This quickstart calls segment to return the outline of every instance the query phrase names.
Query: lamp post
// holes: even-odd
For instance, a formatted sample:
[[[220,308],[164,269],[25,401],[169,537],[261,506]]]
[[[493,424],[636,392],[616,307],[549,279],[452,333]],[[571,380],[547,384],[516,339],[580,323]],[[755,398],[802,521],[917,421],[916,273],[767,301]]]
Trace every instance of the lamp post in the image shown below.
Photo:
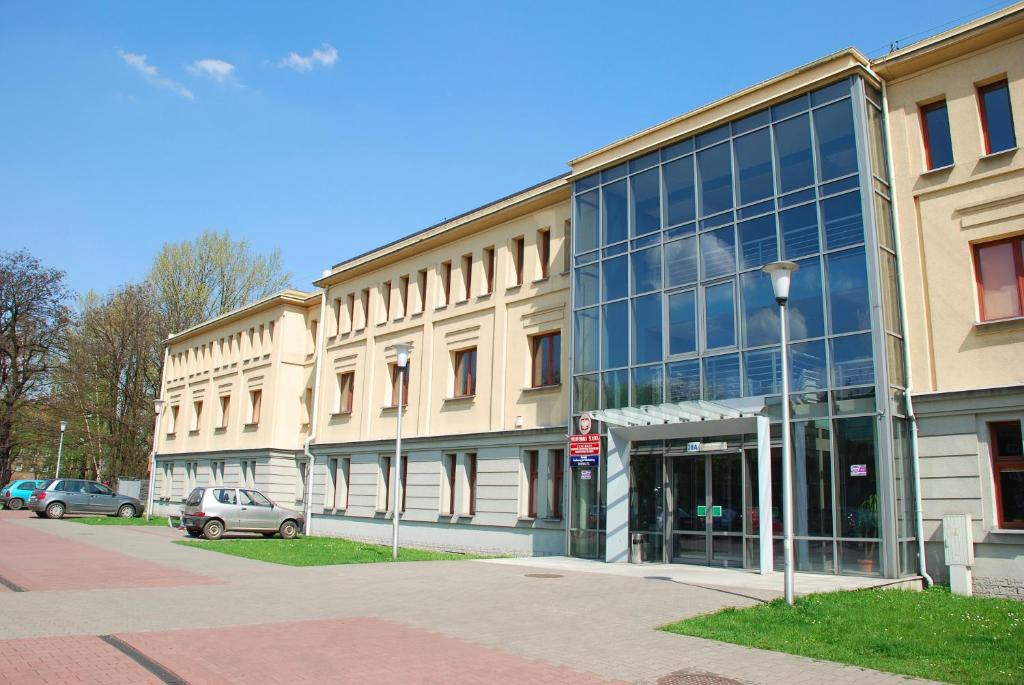
[[[784,595],[786,604],[794,605],[793,499],[792,464],[791,450],[788,352],[788,331],[786,317],[786,308],[788,301],[792,275],[799,267],[796,263],[788,261],[776,261],[762,268],[770,277],[776,301],[779,306],[781,341],[782,406],[782,444],[783,516],[784,576]]]
[[[404,385],[409,360],[410,346],[406,344],[396,344],[395,349],[397,356],[396,364],[399,375],[397,389],[397,417],[395,463],[395,480],[396,484],[393,513],[393,559],[397,561],[399,552],[399,512],[401,496],[401,489],[403,485],[401,481],[401,432],[403,407],[406,399]]]
[[[164,400],[157,398],[154,402],[155,420],[154,429],[153,444],[151,452],[149,482],[147,494],[146,519],[149,520],[152,512],[154,498],[155,476],[157,445],[160,427],[160,420],[164,406]]]
[[[59,478],[62,455],[62,450],[65,432],[67,427],[67,421],[60,421],[60,437],[58,453],[58,459],[55,471],[55,479]]]

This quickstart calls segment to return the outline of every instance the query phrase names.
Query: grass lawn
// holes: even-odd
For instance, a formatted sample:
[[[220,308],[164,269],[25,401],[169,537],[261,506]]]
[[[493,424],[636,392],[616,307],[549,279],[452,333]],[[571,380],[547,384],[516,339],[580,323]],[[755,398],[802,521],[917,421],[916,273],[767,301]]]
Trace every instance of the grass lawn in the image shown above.
[[[294,566],[309,566],[392,562],[391,547],[336,538],[322,537],[303,537],[292,540],[272,539],[242,539],[210,541],[198,540],[180,540],[177,544],[263,561]],[[400,547],[399,561],[458,560],[481,557]]]
[[[923,592],[891,590],[864,590],[812,595],[798,598],[795,607],[788,607],[781,599],[754,608],[729,609],[663,626],[664,631],[789,653],[951,683],[971,683],[1018,684],[1024,682],[1024,603],[1008,600],[961,597],[939,587]]]
[[[90,525],[129,526],[167,526],[167,520],[166,516],[158,517],[154,517],[148,520],[144,517],[127,518],[108,516],[86,516],[82,517],[66,516],[63,520]]]

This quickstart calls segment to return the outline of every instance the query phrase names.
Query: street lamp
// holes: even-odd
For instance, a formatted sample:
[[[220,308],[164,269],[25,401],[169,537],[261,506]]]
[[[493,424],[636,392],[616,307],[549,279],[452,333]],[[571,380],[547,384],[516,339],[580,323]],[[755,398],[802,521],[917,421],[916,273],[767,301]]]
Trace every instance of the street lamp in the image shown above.
[[[793,493],[791,451],[788,355],[788,333],[786,317],[786,308],[789,297],[792,274],[799,268],[796,263],[788,261],[777,261],[763,267],[763,271],[770,276],[775,298],[779,306],[781,339],[782,409],[782,444],[783,516],[784,576],[784,595],[786,604],[794,605],[794,562],[793,539]]]
[[[148,521],[152,512],[154,497],[155,477],[157,444],[160,427],[160,418],[165,404],[164,400],[157,398],[154,402],[155,420],[154,429],[153,444],[151,452],[149,482],[147,495],[146,518]]]
[[[65,432],[67,427],[67,421],[62,420],[60,423],[60,437],[58,453],[58,459],[55,471],[55,479],[59,478],[60,466],[61,466],[62,450]]]
[[[397,561],[399,552],[399,511],[402,485],[401,478],[401,432],[403,407],[405,399],[405,376],[408,366],[411,347],[407,344],[396,344],[395,349],[397,356],[396,364],[399,375],[397,387],[397,416],[395,464],[395,479],[396,483],[393,514],[393,559]]]

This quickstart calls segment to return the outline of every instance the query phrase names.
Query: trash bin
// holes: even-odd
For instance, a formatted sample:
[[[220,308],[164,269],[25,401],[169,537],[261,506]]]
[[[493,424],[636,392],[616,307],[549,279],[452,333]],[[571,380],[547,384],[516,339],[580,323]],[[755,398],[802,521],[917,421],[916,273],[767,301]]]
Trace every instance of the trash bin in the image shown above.
[[[631,563],[641,563],[645,561],[644,556],[644,551],[645,535],[641,533],[635,533],[631,535],[630,554],[629,559]]]

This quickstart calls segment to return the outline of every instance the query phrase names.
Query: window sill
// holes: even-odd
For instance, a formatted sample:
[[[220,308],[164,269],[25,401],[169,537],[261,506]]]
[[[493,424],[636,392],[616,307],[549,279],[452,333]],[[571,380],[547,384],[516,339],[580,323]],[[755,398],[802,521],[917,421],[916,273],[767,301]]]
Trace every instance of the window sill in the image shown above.
[[[541,277],[536,279],[531,282],[535,285],[536,285],[544,283],[550,280],[550,276],[543,276]]]
[[[168,432],[170,433],[166,433],[166,438],[168,438],[172,439],[176,437],[176,433],[174,432]]]
[[[255,429],[259,427],[259,423],[257,422],[253,422],[251,423],[247,423],[243,425],[243,428],[247,430]]]
[[[493,293],[491,292],[484,292],[486,293],[479,294],[476,299],[478,302],[487,300],[491,298]]]
[[[384,405],[382,408],[383,411],[389,411],[394,412],[400,407],[397,405]],[[402,409],[407,409],[409,405],[406,403],[403,405],[401,405]]]
[[[561,382],[560,383],[552,384],[537,386],[530,386],[520,389],[524,393],[540,393],[557,391],[561,390],[562,386]]]
[[[443,403],[447,404],[450,403],[468,403],[474,401],[476,396],[474,393],[469,395],[463,395],[457,396],[447,397],[443,399]]]
[[[517,292],[522,289],[522,284],[515,284],[517,285],[508,286],[506,289],[506,293],[513,293]]]
[[[198,436],[200,431],[197,429],[193,429],[188,432],[188,436],[191,437]]]
[[[352,415],[352,410],[345,410],[347,411],[332,412],[330,415],[331,418],[346,417]]]
[[[441,311],[445,309],[449,306],[446,302],[445,304],[439,305],[435,307],[435,311]]]
[[[995,152],[989,153],[980,157],[979,160],[982,161],[986,161],[988,160],[1011,155],[1018,150],[1018,146],[1016,146],[1009,148]]]
[[[974,326],[975,330],[978,334],[992,334],[1013,331],[1017,331],[1024,328],[1024,316],[1013,317],[975,322]]]
[[[989,531],[991,534],[1002,535],[1024,535],[1024,528],[1014,529],[996,528]]]
[[[464,299],[460,299],[455,302],[455,306],[458,307],[468,304],[470,301],[469,297]]]
[[[532,523],[538,520],[536,516],[519,516],[517,519],[518,522],[525,523]]]
[[[219,426],[214,429],[214,433],[217,434],[223,434],[227,431],[227,426]]]
[[[955,162],[950,164],[922,171],[920,175],[924,177],[935,175],[951,170],[955,167]]]
[[[552,523],[561,523],[564,519],[560,516],[551,516],[547,517],[543,517],[541,520],[545,522]]]
[[[423,315],[423,311],[419,311],[409,315],[409,318],[412,319],[420,317]]]

